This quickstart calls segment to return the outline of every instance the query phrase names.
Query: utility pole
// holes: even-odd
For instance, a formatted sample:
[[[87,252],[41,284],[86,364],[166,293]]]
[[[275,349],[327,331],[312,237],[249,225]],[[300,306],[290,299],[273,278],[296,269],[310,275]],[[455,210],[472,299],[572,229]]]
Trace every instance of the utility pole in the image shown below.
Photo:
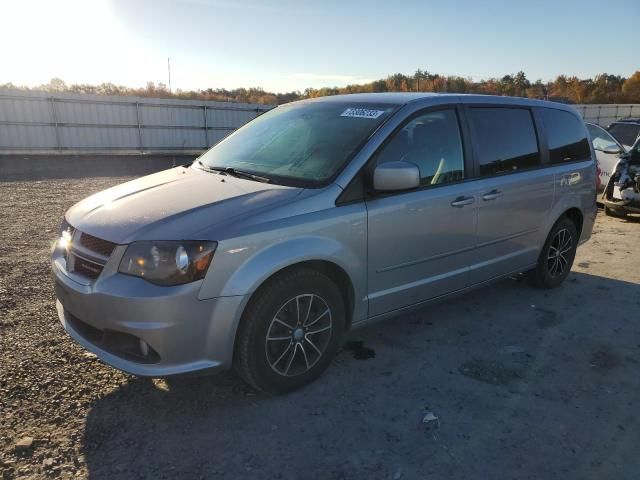
[[[171,70],[170,63],[170,59],[168,56],[167,60],[168,72],[168,84],[169,92],[171,92]]]

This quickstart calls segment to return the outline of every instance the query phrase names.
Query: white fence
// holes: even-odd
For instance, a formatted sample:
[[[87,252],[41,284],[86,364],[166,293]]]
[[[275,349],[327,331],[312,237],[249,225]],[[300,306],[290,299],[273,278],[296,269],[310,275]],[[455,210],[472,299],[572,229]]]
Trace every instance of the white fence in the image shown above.
[[[217,142],[242,125],[273,106],[241,103],[74,94],[53,94],[0,89],[0,153],[193,153],[200,152]]]
[[[86,153],[198,153],[211,146],[242,125],[273,106],[240,103],[74,94],[53,94],[0,89],[0,154],[57,153],[69,154]],[[605,126],[617,119],[629,116],[640,116],[640,104],[614,105],[575,105],[586,120]]]
[[[640,117],[640,104],[586,104],[584,105],[574,105],[582,115],[585,121],[598,124],[604,127],[608,126],[613,121],[626,117]]]

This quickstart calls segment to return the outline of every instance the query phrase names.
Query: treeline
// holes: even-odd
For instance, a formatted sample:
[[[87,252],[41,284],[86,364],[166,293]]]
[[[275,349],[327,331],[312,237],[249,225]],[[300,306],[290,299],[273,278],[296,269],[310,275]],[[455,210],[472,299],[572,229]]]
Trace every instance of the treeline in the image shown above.
[[[307,89],[304,93],[305,98],[346,93],[398,91],[403,92],[419,91],[432,92],[468,93],[515,96],[542,99],[550,99],[570,103],[640,103],[640,69],[628,78],[604,73],[588,79],[580,79],[574,76],[559,75],[554,81],[546,82],[539,80],[532,82],[527,79],[525,73],[521,71],[514,75],[506,75],[499,79],[495,78],[475,82],[469,78],[432,74],[426,71],[418,70],[413,75],[395,74],[383,79],[362,85],[352,85],[342,88]]]
[[[640,69],[628,78],[604,73],[588,79],[580,79],[574,76],[559,75],[554,81],[546,82],[539,80],[531,82],[522,71],[512,75],[478,81],[458,76],[445,76],[418,69],[413,75],[397,74],[370,83],[349,85],[345,87],[308,88],[303,92],[274,93],[265,91],[261,88],[213,89],[183,91],[179,89],[171,91],[162,83],[148,82],[146,86],[141,88],[134,88],[108,83],[98,85],[78,84],[67,85],[62,79],[54,78],[47,84],[32,88],[16,86],[9,83],[0,86],[13,89],[93,94],[221,101],[267,104],[281,104],[300,99],[350,93],[375,92],[433,92],[472,93],[516,96],[541,99],[548,99],[570,103],[640,103]]]
[[[237,102],[263,104],[281,104],[305,98],[300,92],[278,93],[265,92],[261,87],[249,88],[239,88],[230,90],[219,88],[215,89],[211,88],[203,90],[192,90],[186,91],[179,89],[170,91],[164,83],[147,82],[145,87],[135,88],[109,83],[103,83],[98,85],[84,84],[67,84],[59,78],[53,78],[49,83],[30,88],[25,86],[17,86],[11,83],[0,84],[0,89],[5,88],[26,91],[41,91],[55,93],[73,93],[103,95],[132,96],[173,99],[204,100],[227,102]]]

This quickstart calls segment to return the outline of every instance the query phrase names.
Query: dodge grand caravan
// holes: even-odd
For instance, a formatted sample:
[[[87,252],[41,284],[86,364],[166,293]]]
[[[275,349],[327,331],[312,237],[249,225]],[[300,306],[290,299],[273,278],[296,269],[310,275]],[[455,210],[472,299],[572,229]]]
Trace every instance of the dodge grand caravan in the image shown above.
[[[136,375],[156,377],[234,367],[248,383],[267,392],[283,393],[313,381],[328,367],[345,331],[482,285],[508,275],[525,272],[536,287],[557,287],[568,275],[578,246],[590,237],[596,213],[596,167],[585,124],[573,108],[560,104],[505,97],[390,93],[337,96],[281,105],[247,124],[199,157],[194,163],[137,179],[86,198],[67,211],[52,256],[58,315],[69,335],[108,364]]]

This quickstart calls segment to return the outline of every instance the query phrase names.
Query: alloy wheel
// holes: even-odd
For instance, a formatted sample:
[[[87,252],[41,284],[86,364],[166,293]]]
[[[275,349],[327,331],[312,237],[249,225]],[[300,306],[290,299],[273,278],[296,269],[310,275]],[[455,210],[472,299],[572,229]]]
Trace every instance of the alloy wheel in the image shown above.
[[[303,374],[310,370],[321,358],[330,342],[332,325],[332,318],[331,311],[326,301],[321,297],[315,294],[302,294],[290,299],[283,304],[273,318],[268,328],[265,343],[266,354],[269,365],[273,371],[282,376],[295,376]]]
[[[569,258],[572,247],[572,236],[568,229],[564,228],[558,231],[554,237],[549,247],[547,259],[547,266],[549,274],[552,277],[562,276],[569,265]]]

